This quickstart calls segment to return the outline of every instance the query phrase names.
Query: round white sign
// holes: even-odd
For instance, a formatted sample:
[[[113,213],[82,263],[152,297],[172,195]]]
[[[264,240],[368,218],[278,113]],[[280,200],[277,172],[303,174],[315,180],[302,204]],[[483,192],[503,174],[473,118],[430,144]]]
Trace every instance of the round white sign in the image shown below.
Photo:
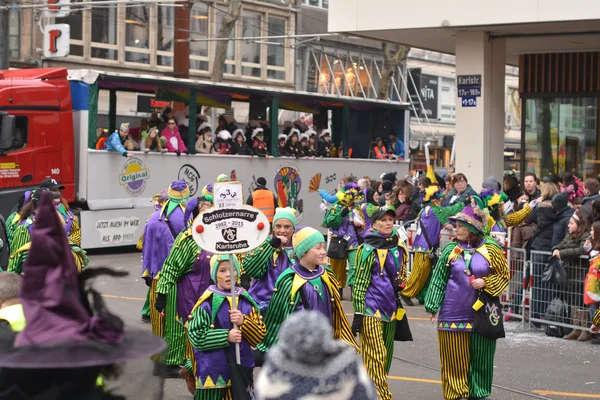
[[[225,208],[212,208],[198,215],[192,226],[193,237],[196,242],[203,249],[216,254],[227,254],[248,252],[260,246],[269,235],[269,223],[267,218],[262,212],[255,208],[247,205],[242,205],[237,207]]]

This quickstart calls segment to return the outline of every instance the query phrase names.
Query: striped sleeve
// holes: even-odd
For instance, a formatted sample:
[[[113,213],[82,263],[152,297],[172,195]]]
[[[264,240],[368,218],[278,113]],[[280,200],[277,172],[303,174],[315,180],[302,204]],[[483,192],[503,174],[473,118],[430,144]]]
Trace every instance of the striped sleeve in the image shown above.
[[[600,327],[600,309],[598,309],[595,313],[593,317],[592,323],[597,327]]]
[[[402,282],[406,282],[408,278],[407,277],[407,270],[408,264],[409,254],[407,246],[403,243],[399,243],[399,247],[402,251],[402,258],[400,266],[401,270],[400,271],[400,278]]]
[[[453,216],[462,211],[465,206],[464,202],[459,202],[451,206],[443,207],[431,207],[434,213],[442,226],[449,222],[448,218]]]
[[[241,266],[245,273],[254,279],[261,279],[265,274],[272,261],[273,255],[276,250],[270,243],[270,239],[268,237],[257,250],[256,249],[246,254]]]
[[[203,351],[209,351],[221,349],[229,347],[229,342],[226,340],[229,332],[227,329],[216,329],[211,327],[211,317],[202,307],[198,307],[192,314],[192,318],[188,324],[188,335],[191,345],[198,350]]]
[[[507,225],[510,227],[518,225],[522,223],[532,212],[533,211],[531,207],[527,204],[520,211],[510,214],[506,216]]]
[[[266,330],[266,335],[262,343],[258,347],[259,350],[264,353],[270,349],[277,341],[278,332],[280,327],[283,322],[291,313],[295,306],[295,303],[290,305],[290,297],[292,289],[293,275],[281,275],[275,286],[274,292],[268,307],[265,320]]]
[[[31,239],[29,231],[26,225],[21,225],[16,228],[12,243],[11,251],[11,255],[9,260],[8,269],[9,272],[14,272],[18,274],[22,273],[22,266],[27,256],[28,251],[20,250],[23,246],[30,242]]]
[[[371,273],[374,260],[374,253],[372,253],[366,257],[362,254],[365,252],[364,245],[361,245],[358,249],[356,254],[355,277],[355,281],[352,290],[352,302],[355,313],[364,315],[366,307],[366,294],[371,281]]]
[[[79,247],[80,245],[81,247],[81,231],[77,218],[74,216],[72,216],[73,220],[69,237],[70,241]]]
[[[451,245],[446,246],[433,271],[429,289],[428,289],[425,301],[425,309],[428,313],[435,314],[438,312],[444,299],[446,288],[450,273],[450,269],[448,265],[448,259],[452,251],[455,247],[454,243],[449,244]]]
[[[333,271],[327,269],[327,275],[331,283],[331,287],[328,287],[332,298],[332,325],[334,332],[334,337],[342,341],[355,348],[358,354],[360,347],[352,331],[350,323],[344,311],[341,301],[341,297],[339,292],[337,289],[339,285]]]
[[[191,236],[184,237],[187,231],[182,231],[177,237],[160,273],[159,280],[157,287],[157,293],[168,295],[180,277],[190,272],[199,250],[198,246]]]
[[[266,333],[266,327],[259,312],[254,306],[250,315],[248,316],[244,316],[244,320],[243,324],[240,329],[241,329],[243,337],[251,346],[255,347],[262,342],[265,337]]]
[[[487,276],[482,278],[486,283],[484,290],[491,295],[496,297],[502,294],[508,285],[510,280],[510,274],[506,259],[500,247],[494,244],[486,244],[486,245],[491,262],[490,266],[492,273]]]

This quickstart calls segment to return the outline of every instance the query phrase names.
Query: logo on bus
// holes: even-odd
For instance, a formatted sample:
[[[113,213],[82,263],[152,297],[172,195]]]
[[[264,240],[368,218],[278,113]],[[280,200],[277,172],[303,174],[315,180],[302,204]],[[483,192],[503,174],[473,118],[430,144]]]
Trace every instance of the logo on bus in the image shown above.
[[[137,158],[129,158],[123,166],[123,171],[119,176],[119,182],[130,196],[139,196],[145,189],[147,180],[150,176],[150,171],[146,167],[143,161]]]

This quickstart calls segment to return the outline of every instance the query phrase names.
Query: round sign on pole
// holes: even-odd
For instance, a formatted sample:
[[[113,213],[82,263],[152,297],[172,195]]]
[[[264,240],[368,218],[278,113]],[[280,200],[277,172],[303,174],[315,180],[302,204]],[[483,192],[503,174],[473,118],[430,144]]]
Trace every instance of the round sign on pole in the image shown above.
[[[247,205],[242,205],[237,207],[225,208],[212,208],[198,215],[192,226],[193,238],[202,249],[217,254],[235,254],[248,252],[258,247],[265,241],[269,234],[269,223],[267,218],[262,212],[255,208]]]

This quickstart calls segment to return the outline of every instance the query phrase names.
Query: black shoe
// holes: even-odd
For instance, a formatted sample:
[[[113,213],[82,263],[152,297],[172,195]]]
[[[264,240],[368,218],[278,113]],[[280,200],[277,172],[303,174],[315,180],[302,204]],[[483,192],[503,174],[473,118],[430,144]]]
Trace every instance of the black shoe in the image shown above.
[[[339,291],[340,299],[343,300],[344,298],[343,292],[343,288],[340,288]]]
[[[418,304],[420,305],[424,305],[425,303],[425,301],[423,300],[418,300]]]
[[[142,315],[141,317],[141,321],[145,323],[150,323],[150,316]]]
[[[589,342],[592,344],[596,345],[600,345],[600,338],[596,338],[598,339],[593,339]]]
[[[414,304],[411,299],[412,298],[407,297],[403,295],[401,295],[401,298],[406,305],[409,306],[414,306]]]

